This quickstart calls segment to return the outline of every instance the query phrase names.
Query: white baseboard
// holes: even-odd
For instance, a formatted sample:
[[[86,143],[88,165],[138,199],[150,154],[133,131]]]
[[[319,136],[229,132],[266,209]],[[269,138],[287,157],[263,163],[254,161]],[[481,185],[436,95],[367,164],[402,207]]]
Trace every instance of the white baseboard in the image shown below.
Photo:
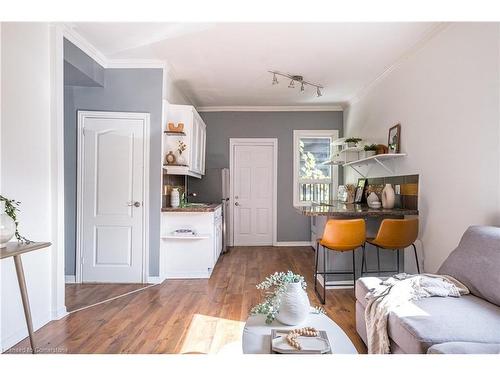
[[[72,284],[76,283],[76,276],[74,275],[65,275],[65,283],[68,284]]]
[[[68,315],[68,313],[66,307],[62,307],[57,310],[53,310],[51,314],[52,314],[52,320],[59,320],[63,318]]]
[[[327,290],[332,289],[350,289],[354,288],[352,280],[339,280],[337,281],[333,281],[327,282],[326,287]],[[321,286],[322,288],[324,284],[324,279],[322,275],[317,275],[317,279]],[[330,285],[332,284],[342,284],[340,285]]]
[[[279,241],[274,244],[274,246],[283,247],[301,247],[305,246],[307,247],[311,246],[311,242],[309,241]]]
[[[165,277],[157,276],[148,276],[148,278],[147,280],[149,284],[160,284],[166,279]]]

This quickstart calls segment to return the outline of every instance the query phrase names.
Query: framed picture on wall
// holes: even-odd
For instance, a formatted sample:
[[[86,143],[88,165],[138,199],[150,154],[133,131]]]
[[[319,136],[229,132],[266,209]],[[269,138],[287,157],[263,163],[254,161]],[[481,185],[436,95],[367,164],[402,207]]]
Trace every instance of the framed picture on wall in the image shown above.
[[[393,154],[400,153],[400,144],[401,130],[401,126],[402,125],[398,124],[389,129],[388,140],[388,153]]]

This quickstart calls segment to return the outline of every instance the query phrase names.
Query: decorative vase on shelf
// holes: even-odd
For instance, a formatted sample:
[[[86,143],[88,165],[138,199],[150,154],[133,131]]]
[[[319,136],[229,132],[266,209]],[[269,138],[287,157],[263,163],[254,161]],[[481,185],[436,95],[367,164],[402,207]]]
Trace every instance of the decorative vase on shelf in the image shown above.
[[[179,207],[180,203],[180,196],[178,188],[172,188],[171,192],[170,203],[171,207],[175,208]]]
[[[186,164],[186,161],[184,157],[182,152],[178,152],[177,160],[177,164],[184,165]]]
[[[395,202],[395,194],[394,189],[393,189],[391,184],[385,184],[385,186],[383,190],[382,191],[382,207],[390,209],[394,208]]]
[[[280,302],[279,312],[276,318],[278,321],[286,325],[297,325],[304,322],[310,312],[310,303],[306,292],[302,287],[301,282],[289,283],[286,290],[281,297]]]
[[[10,216],[6,214],[5,207],[5,202],[1,200],[0,205],[0,248],[6,247],[7,243],[14,235],[16,231],[16,225],[14,221]]]

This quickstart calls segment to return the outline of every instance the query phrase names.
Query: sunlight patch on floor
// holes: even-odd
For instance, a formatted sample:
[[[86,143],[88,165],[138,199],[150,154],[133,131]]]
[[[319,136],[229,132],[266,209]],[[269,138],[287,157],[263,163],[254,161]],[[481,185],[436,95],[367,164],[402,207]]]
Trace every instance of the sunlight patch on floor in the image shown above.
[[[229,351],[234,352],[238,347],[241,348],[240,343],[245,322],[231,320],[199,314],[194,314],[185,336],[181,350],[181,353],[204,353],[211,354],[220,352],[224,353]]]

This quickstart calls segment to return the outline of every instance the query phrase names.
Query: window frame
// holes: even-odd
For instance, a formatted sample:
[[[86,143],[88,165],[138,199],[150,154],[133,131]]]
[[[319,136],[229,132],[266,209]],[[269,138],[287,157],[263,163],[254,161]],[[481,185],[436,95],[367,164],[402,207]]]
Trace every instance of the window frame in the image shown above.
[[[336,196],[338,185],[333,182],[338,181],[338,166],[332,166],[331,171],[331,176],[329,180],[324,179],[320,180],[316,179],[311,179],[307,180],[303,179],[299,179],[300,158],[299,149],[299,140],[302,138],[311,138],[326,137],[331,138],[331,142],[335,141],[339,136],[339,130],[327,129],[325,130],[294,130],[293,135],[293,205],[297,207],[311,206],[312,202],[301,202],[299,198],[299,182],[306,183],[329,183],[330,185],[331,198]],[[331,144],[331,154],[333,157],[333,147]]]

